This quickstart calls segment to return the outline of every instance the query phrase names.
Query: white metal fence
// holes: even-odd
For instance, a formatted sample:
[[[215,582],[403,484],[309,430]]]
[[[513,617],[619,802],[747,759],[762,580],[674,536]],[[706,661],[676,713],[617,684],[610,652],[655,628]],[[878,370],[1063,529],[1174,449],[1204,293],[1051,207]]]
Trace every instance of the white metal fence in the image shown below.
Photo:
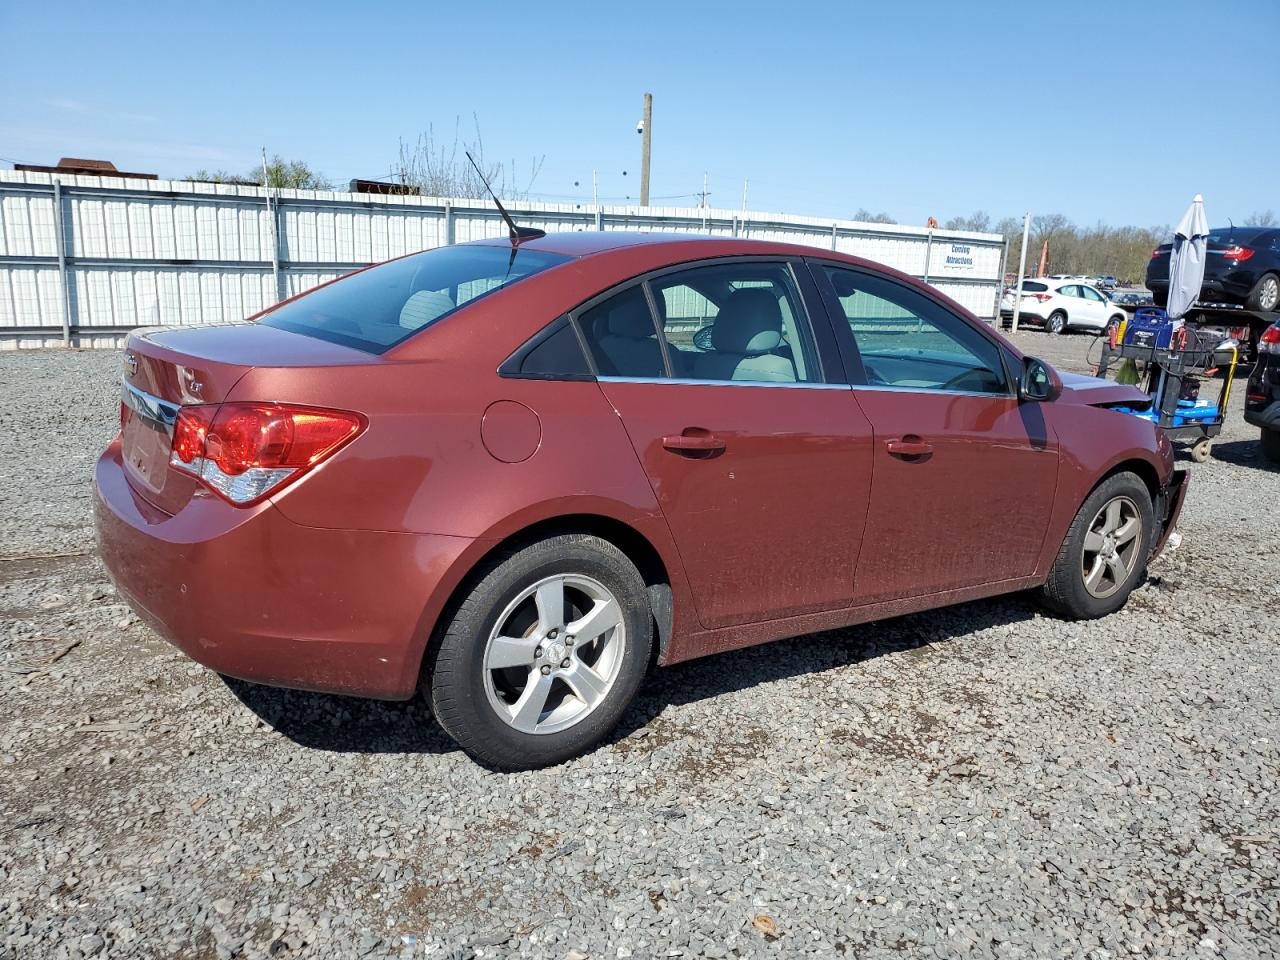
[[[492,204],[485,201],[292,190],[270,191],[255,187],[0,171],[0,346],[113,343],[133,326],[186,325],[241,319],[277,301],[369,263],[449,243],[505,235],[505,228]],[[509,205],[518,222],[552,232],[591,229],[699,233],[793,242],[860,255],[924,279],[981,317],[993,317],[1003,269],[1004,241],[996,235],[731,210],[521,202]]]

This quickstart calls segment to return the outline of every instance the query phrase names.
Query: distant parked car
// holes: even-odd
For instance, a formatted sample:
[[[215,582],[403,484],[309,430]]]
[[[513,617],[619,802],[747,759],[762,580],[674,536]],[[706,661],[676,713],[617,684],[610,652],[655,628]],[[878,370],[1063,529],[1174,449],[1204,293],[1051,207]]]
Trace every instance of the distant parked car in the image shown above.
[[[1119,285],[1117,278],[1111,275],[1101,275],[1096,278],[1098,287],[1104,291],[1109,292],[1115,290]]]
[[[1232,227],[1212,230],[1209,236],[1204,278],[1199,299],[1205,303],[1224,303],[1244,306],[1248,310],[1268,313],[1280,310],[1280,227]],[[1146,285],[1152,292],[1155,304],[1164,307],[1168,301],[1171,244],[1165,243],[1154,249],[1147,268]]]
[[[1280,321],[1265,329],[1257,345],[1258,361],[1248,381],[1246,397],[1245,421],[1261,429],[1260,439],[1264,454],[1271,462],[1280,463]]]
[[[1118,322],[1125,318],[1124,310],[1094,287],[1072,279],[1043,278],[1024,281],[1020,318],[1043,324],[1047,332],[1057,334],[1064,333],[1074,328],[1101,332],[1113,321]],[[1001,313],[1012,315],[1017,288],[1002,296]]]

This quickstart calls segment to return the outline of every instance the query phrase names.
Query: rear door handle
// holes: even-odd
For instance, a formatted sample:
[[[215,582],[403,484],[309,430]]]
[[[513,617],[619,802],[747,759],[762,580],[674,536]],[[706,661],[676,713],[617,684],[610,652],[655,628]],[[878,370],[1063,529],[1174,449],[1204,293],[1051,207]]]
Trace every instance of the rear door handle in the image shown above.
[[[932,444],[917,438],[911,438],[895,439],[886,441],[886,449],[891,455],[901,457],[912,457],[928,455],[933,452]]]
[[[666,449],[679,454],[708,454],[723,451],[726,447],[726,442],[714,434],[708,433],[672,435],[662,437],[662,444]]]

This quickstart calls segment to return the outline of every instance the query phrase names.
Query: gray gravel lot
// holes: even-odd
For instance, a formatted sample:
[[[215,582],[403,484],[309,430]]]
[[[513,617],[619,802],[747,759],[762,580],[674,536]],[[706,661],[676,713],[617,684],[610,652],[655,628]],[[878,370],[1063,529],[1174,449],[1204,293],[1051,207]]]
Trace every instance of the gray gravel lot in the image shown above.
[[[1280,954],[1280,703],[1279,472],[1265,464],[1237,404],[1212,461],[1195,465],[1179,551],[1160,560],[1123,613],[1084,625],[1050,619],[1023,596],[983,602],[724,655],[661,672],[649,680],[614,742],[562,768],[516,775],[490,774],[452,747],[419,703],[389,705],[227,683],[177,654],[121,606],[92,551],[90,467],[116,425],[117,351],[0,353],[0,957],[720,957],[733,956],[1260,957]],[[1082,370],[1089,339],[1023,332],[1018,341],[1068,369]]]

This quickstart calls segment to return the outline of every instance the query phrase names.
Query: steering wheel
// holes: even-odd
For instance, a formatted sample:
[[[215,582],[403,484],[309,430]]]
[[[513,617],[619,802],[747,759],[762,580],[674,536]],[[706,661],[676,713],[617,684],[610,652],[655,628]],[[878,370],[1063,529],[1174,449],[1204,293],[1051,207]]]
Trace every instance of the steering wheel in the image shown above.
[[[971,378],[978,378],[981,382],[981,374],[984,372],[976,369],[970,369],[962,372],[941,385],[940,389],[949,390],[953,389],[958,390],[965,389],[962,385],[965,381]],[[980,382],[979,386],[975,389],[980,390],[986,385]]]

